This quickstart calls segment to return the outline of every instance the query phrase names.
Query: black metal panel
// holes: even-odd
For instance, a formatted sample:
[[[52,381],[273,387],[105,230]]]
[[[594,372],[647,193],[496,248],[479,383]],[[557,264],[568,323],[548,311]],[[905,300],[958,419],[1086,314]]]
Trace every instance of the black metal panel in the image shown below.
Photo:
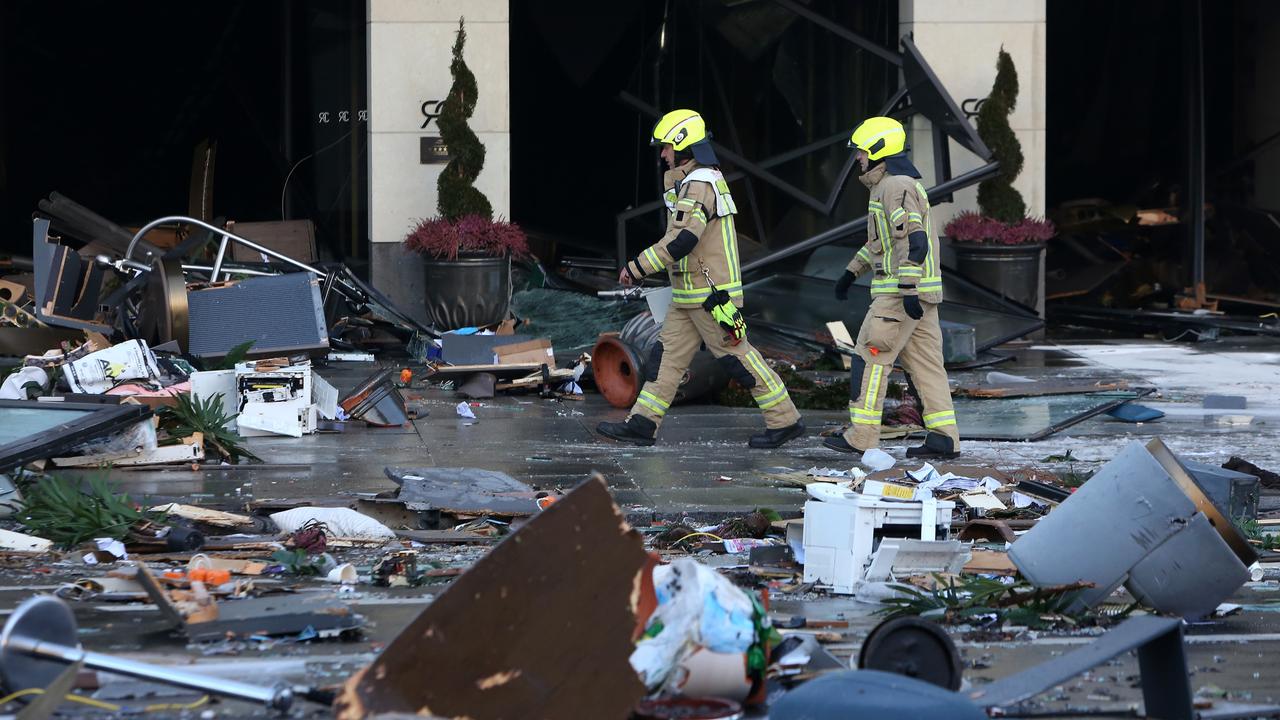
[[[326,350],[329,344],[318,280],[309,273],[292,273],[278,276],[251,278],[231,285],[190,292],[188,296],[189,311],[190,353],[197,357],[216,357],[224,355],[237,345],[252,340],[251,354],[258,356],[265,354]]]

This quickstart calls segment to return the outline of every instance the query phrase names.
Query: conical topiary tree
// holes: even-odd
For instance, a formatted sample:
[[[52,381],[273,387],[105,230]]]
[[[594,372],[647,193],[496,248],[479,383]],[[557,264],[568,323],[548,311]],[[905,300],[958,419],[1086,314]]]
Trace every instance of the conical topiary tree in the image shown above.
[[[1018,92],[1018,78],[1011,56],[1001,48],[998,56],[996,77],[990,94],[980,107],[977,118],[978,134],[1000,164],[999,172],[995,177],[979,184],[978,201],[982,214],[1007,223],[1017,223],[1025,217],[1026,205],[1021,195],[1012,184],[1023,168],[1024,158],[1020,144],[1009,123],[1009,115],[1015,110]]]
[[[478,91],[475,77],[464,62],[463,53],[466,38],[464,18],[460,18],[457,37],[452,49],[452,61],[450,67],[452,85],[442,107],[438,122],[442,138],[451,158],[438,179],[438,211],[444,219],[453,220],[470,215],[478,215],[488,219],[492,219],[492,207],[486,196],[473,185],[484,164],[485,148],[466,121],[474,112]]]

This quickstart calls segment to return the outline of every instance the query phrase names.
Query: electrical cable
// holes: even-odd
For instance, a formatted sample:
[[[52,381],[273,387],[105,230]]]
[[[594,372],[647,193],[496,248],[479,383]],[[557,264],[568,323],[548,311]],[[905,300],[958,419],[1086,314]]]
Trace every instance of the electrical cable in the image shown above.
[[[690,538],[698,536],[705,536],[713,538],[718,541],[723,542],[724,538],[718,536],[708,532],[695,532],[687,535],[672,543],[673,546],[678,544]]]
[[[206,694],[191,703],[160,703],[143,706],[140,711],[144,713],[193,710],[207,704],[211,699],[210,695]],[[111,712],[138,712],[125,706],[73,694],[66,694],[63,700],[81,704]],[[43,695],[46,691],[41,688],[26,688],[9,694],[0,699],[0,706],[4,706],[15,700],[32,695]]]
[[[285,213],[285,203],[287,192],[287,187],[292,175],[301,164],[317,155],[330,149],[350,137],[354,131],[354,127],[349,131],[328,145],[313,152],[303,157],[294,164],[287,175],[282,186],[280,206],[281,208],[281,221],[287,220]]]

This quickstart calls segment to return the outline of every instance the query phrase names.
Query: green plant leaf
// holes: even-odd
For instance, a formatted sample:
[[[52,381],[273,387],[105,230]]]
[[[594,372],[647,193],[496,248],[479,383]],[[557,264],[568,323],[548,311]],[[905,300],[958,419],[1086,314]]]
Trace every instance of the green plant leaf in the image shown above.
[[[236,364],[244,361],[255,342],[254,340],[249,340],[233,347],[221,360],[211,364],[208,370],[230,370],[235,368]]]
[[[209,397],[193,400],[190,394],[177,395],[177,406],[160,409],[160,428],[174,440],[187,437],[198,431],[203,434],[207,451],[211,449],[218,455],[234,463],[247,459],[256,461],[261,460],[244,446],[244,438],[229,429],[229,424],[237,415],[225,415],[222,405],[223,395],[219,393]]]
[[[86,540],[97,537],[126,538],[130,528],[141,522],[162,520],[162,515],[141,510],[127,495],[113,492],[105,477],[93,476],[88,479],[87,488],[83,489],[78,481],[54,475],[35,478],[24,477],[21,482],[22,500],[17,506],[15,517],[29,533],[45,538],[66,548],[71,548]]]
[[[760,513],[764,517],[771,522],[780,522],[783,518],[777,511],[770,508],[757,508],[756,512]]]

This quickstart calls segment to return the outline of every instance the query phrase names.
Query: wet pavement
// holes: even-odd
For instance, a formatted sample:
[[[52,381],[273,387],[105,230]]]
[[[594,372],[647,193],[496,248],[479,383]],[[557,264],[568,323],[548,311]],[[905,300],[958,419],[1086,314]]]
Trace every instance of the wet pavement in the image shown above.
[[[385,466],[475,467],[498,470],[543,489],[570,489],[591,472],[603,473],[616,500],[636,526],[687,517],[703,523],[769,506],[787,516],[798,515],[806,496],[803,490],[777,478],[777,474],[819,467],[849,468],[851,459],[822,448],[817,431],[842,424],[842,412],[805,412],[808,435],[776,451],[749,450],[745,440],[762,426],[757,411],[702,405],[676,406],[663,425],[655,448],[634,448],[600,438],[592,431],[596,423],[625,416],[592,393],[580,401],[553,401],[530,396],[501,397],[472,404],[475,420],[460,419],[452,391],[416,386],[403,392],[420,417],[409,428],[371,429],[352,424],[347,431],[294,438],[250,438],[248,447],[268,462],[259,465],[109,471],[110,479],[132,495],[240,510],[248,500],[308,498],[317,504],[346,505],[356,496],[395,488],[382,472]],[[1162,421],[1136,426],[1097,416],[1039,443],[968,442],[965,464],[990,464],[1002,469],[1036,466],[1059,470],[1094,470],[1129,442],[1159,437],[1185,458],[1219,465],[1234,453],[1265,468],[1280,468],[1280,397],[1258,394],[1259,373],[1280,372],[1271,354],[1277,345],[1243,342],[1230,351],[1262,358],[1253,373],[1202,382],[1219,358],[1212,352],[1160,343],[1147,344],[1148,373],[1100,364],[1105,344],[1081,346],[1094,360],[1048,346],[1007,348],[1018,360],[992,368],[952,374],[953,383],[978,383],[992,370],[1035,378],[1118,380],[1160,387],[1159,394],[1141,402],[1168,413]],[[372,621],[363,637],[355,642],[248,643],[190,647],[162,626],[153,608],[76,604],[86,647],[164,662],[196,662],[203,669],[247,680],[336,683],[366,661],[448,585],[439,583],[418,588],[390,590],[366,587],[342,598]],[[1280,674],[1268,671],[1280,649],[1280,583],[1247,584],[1232,600],[1246,608],[1233,616],[1188,628],[1192,687],[1218,686],[1236,701],[1280,701]],[[953,631],[968,666],[965,678],[976,684],[1051,659],[1081,640],[1073,634],[1025,632],[1006,642]],[[1073,708],[1126,707],[1141,696],[1132,681],[1137,666],[1128,657],[1041,697],[1040,712],[1065,712]],[[862,638],[877,621],[874,607],[818,592],[795,596],[774,594],[771,609],[777,615],[849,621],[844,640],[831,648],[840,658],[855,655]],[[0,613],[36,591],[47,591],[84,571],[62,565],[44,573],[27,568],[0,570]],[[962,433],[966,416],[1026,429],[1053,415],[1050,398],[1040,408],[1002,414],[998,400],[957,401]],[[1250,396],[1249,424],[1223,424],[1199,407],[1207,390]],[[353,387],[380,366],[372,363],[336,363],[316,370],[341,390]],[[467,566],[486,551],[483,547],[429,546],[423,554],[444,565]],[[251,711],[246,705],[224,702],[212,707],[220,717],[243,717]],[[883,447],[901,461],[906,442],[887,441]],[[1280,508],[1280,495],[1263,495],[1262,508]],[[741,564],[744,557],[716,556],[715,564]],[[310,591],[334,594],[334,587],[306,582]],[[356,559],[365,573],[377,552]],[[1159,368],[1178,367],[1181,372],[1153,378]],[[1073,462],[1043,461],[1070,452]],[[1184,370],[1195,362],[1205,366],[1202,372]]]
[[[111,478],[129,492],[165,500],[186,498],[208,504],[238,504],[250,499],[311,498],[340,505],[346,496],[395,488],[382,472],[385,466],[477,467],[500,471],[541,488],[570,488],[592,472],[600,472],[633,524],[690,517],[710,521],[768,506],[788,516],[798,513],[805,499],[803,490],[777,478],[778,474],[818,467],[849,468],[854,459],[822,447],[818,431],[840,426],[848,417],[833,411],[804,411],[807,435],[777,450],[750,450],[746,439],[764,426],[753,409],[700,405],[675,406],[662,425],[656,446],[644,448],[615,443],[593,433],[598,421],[622,419],[626,415],[592,392],[580,401],[552,401],[531,396],[504,396],[472,403],[475,420],[458,418],[454,393],[436,388],[415,387],[403,393],[422,416],[406,428],[376,429],[350,424],[346,433],[323,433],[300,438],[251,438],[247,445],[267,464],[156,470],[111,470]],[[1159,388],[1157,394],[1138,402],[1166,412],[1164,420],[1136,425],[1098,415],[1039,442],[972,441],[964,443],[965,463],[1008,469],[1035,466],[1057,471],[1086,472],[1098,468],[1128,443],[1160,437],[1184,459],[1219,465],[1235,454],[1265,468],[1280,467],[1280,392],[1268,404],[1255,394],[1256,379],[1215,375],[1214,393],[1255,395],[1246,414],[1249,424],[1224,424],[1200,407],[1204,391],[1176,381],[1160,384],[1138,373],[1094,363],[1062,350],[1037,346],[1005,348],[1017,359],[992,368],[952,373],[952,383],[980,383],[992,370],[1032,378],[1061,378],[1082,381],[1125,381]],[[995,427],[1011,435],[1034,433],[1096,400],[1069,396],[1016,400],[956,399],[960,427]],[[1204,366],[1192,379],[1213,375],[1217,354],[1152,342],[1147,357],[1169,353],[1181,367]],[[342,391],[352,387],[379,367],[373,363],[336,363],[317,370]],[[1280,380],[1280,364],[1265,351],[1271,344],[1240,343],[1243,349],[1267,359],[1259,366]],[[908,441],[888,440],[882,447],[902,462]],[[1070,452],[1073,462],[1044,461]]]

